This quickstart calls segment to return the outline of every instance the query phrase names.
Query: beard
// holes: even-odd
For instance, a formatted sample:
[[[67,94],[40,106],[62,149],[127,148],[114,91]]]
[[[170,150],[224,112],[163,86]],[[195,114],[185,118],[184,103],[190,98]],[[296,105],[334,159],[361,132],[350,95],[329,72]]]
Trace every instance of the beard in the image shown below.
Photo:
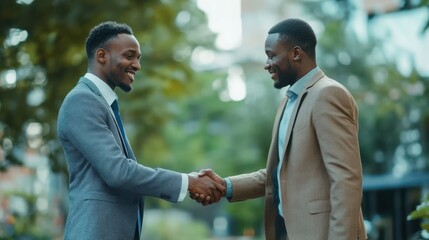
[[[106,77],[108,81],[109,82],[116,87],[118,87],[122,90],[127,93],[131,91],[132,89],[131,82],[127,83],[128,81],[127,77],[129,77],[126,73],[125,68],[121,68],[120,64],[116,61],[112,61],[109,65],[110,70]]]
[[[274,86],[276,89],[280,89],[289,85],[286,80],[285,82],[283,79],[279,79],[279,81],[274,82]]]
[[[294,84],[298,79],[298,73],[292,69],[291,65],[290,64],[287,72],[283,72],[279,71],[278,72],[279,77],[277,81],[274,82],[274,87],[278,89]]]
[[[278,89],[280,89],[289,85],[291,85],[295,83],[298,79],[297,78],[297,70],[296,72],[292,64],[289,60],[287,60],[286,65],[287,66],[281,69],[278,67],[276,67],[276,71],[278,75],[278,80],[274,82],[274,87]]]
[[[292,73],[290,74],[279,74],[279,76],[278,81],[276,81],[274,82],[274,86],[276,89],[280,89],[287,86],[291,85],[296,82],[296,75]]]
[[[119,88],[123,90],[123,91],[127,93],[131,91],[132,90],[132,86],[130,85],[128,85],[122,82],[120,82],[118,86]]]
[[[128,83],[126,79],[124,79],[128,77],[126,74],[123,74],[113,73],[109,75],[108,82],[115,86],[113,87],[118,87],[122,90],[127,93],[131,91],[132,89],[131,83]]]

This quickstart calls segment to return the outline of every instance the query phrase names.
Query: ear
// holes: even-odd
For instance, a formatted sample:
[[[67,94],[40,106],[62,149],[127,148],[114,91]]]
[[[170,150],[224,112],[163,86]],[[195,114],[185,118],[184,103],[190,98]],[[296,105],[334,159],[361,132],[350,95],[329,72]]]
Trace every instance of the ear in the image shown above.
[[[105,49],[101,48],[99,48],[98,50],[97,48],[96,55],[96,61],[102,64],[106,63],[108,59],[108,53]]]
[[[296,46],[292,49],[293,61],[300,61],[302,58],[303,52],[301,48],[298,46]]]

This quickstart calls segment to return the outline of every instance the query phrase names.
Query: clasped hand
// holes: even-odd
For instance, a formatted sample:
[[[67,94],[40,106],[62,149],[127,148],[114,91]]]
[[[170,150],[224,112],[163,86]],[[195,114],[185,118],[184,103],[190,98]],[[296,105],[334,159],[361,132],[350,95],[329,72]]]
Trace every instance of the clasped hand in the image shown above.
[[[188,174],[189,180],[189,186],[188,190],[189,192],[190,198],[201,204],[205,206],[214,203],[218,202],[220,199],[226,195],[226,185],[224,180],[210,169],[204,169],[197,173],[192,173]]]

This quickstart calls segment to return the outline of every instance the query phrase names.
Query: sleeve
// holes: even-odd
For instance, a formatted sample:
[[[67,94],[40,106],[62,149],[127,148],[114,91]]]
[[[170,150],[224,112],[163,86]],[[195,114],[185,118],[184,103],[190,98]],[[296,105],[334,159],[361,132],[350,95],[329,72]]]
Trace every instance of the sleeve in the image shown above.
[[[224,178],[226,185],[226,193],[225,197],[229,200],[231,200],[232,196],[232,190],[233,192],[231,180],[228,178]]]
[[[340,86],[326,87],[321,91],[319,99],[314,109],[314,122],[324,164],[330,179],[330,201],[332,209],[329,226],[330,226],[329,239],[352,239],[355,233],[358,232],[360,208],[362,197],[362,169],[358,138],[358,112],[356,104],[353,98],[347,90]]]
[[[182,181],[180,193],[178,201],[180,202],[183,201],[188,191],[187,191],[189,187],[189,182],[188,175],[186,174],[181,174],[182,177]]]
[[[265,195],[266,177],[266,169],[261,169],[255,172],[233,176],[227,177],[231,180],[232,196],[230,200],[232,202],[245,200],[255,198],[262,197]]]
[[[74,148],[68,152],[76,158],[84,158],[84,161],[88,161],[90,165],[98,174],[109,187],[125,190],[139,195],[159,197],[172,202],[177,202],[179,198],[182,182],[182,178],[180,173],[175,172],[164,169],[147,167],[137,163],[134,159],[127,159],[120,146],[117,142],[112,131],[115,126],[110,123],[112,117],[108,109],[98,97],[92,93],[80,92],[76,94],[71,94],[66,98],[60,111],[58,120],[59,124],[59,135],[63,142],[67,142],[67,147]]]

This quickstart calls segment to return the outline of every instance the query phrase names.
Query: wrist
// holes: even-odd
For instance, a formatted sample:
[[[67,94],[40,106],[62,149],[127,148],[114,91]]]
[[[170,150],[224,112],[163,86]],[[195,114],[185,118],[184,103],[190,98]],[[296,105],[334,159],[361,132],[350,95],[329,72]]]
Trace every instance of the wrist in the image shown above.
[[[195,175],[193,173],[189,173],[188,175],[187,173],[188,181],[188,191],[191,192],[192,192],[192,186],[194,185],[195,179]]]
[[[232,194],[233,190],[232,188],[233,188],[231,180],[228,178],[223,178],[223,180],[225,184],[226,191],[225,192],[225,196],[228,200],[232,198]]]

